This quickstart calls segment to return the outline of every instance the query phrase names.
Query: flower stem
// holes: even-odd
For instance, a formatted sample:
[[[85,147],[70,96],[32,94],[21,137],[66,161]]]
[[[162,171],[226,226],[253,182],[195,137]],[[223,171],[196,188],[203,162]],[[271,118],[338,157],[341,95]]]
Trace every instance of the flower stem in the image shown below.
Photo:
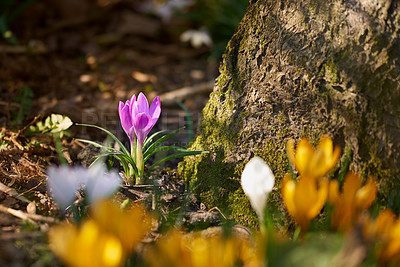
[[[133,161],[137,166],[136,157],[136,139],[135,137],[132,143],[131,141],[131,156],[133,160]],[[128,178],[129,181],[134,182],[135,176],[135,171],[132,165],[129,165],[129,173],[127,174]]]
[[[136,177],[136,184],[143,184],[145,183],[144,172],[144,165],[142,148],[141,143],[140,145],[138,141],[136,144],[136,156],[135,158],[136,166],[138,170],[138,177]]]

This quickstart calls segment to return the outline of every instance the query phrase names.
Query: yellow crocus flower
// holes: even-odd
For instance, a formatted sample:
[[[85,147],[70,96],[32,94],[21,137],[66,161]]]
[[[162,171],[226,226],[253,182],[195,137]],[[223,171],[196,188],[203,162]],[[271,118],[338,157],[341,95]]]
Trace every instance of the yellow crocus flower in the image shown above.
[[[325,179],[318,180],[308,177],[299,177],[297,183],[292,179],[289,174],[286,174],[282,184],[282,194],[285,205],[290,215],[300,226],[303,233],[307,231],[310,221],[318,215],[325,204],[328,194],[329,181]]]
[[[394,212],[388,209],[381,211],[375,221],[367,220],[364,227],[364,234],[368,240],[375,243],[375,252],[378,260],[381,265],[384,266],[391,264],[391,266],[399,266],[400,260],[400,219],[395,216]]]
[[[92,208],[92,218],[83,222],[80,227],[73,224],[62,224],[49,230],[49,241],[51,248],[57,256],[65,262],[68,266],[77,267],[85,267],[89,266],[108,267],[121,266],[124,262],[127,253],[130,253],[150,230],[152,226],[152,219],[141,205],[126,211],[121,209],[115,204],[108,201],[99,201]]]
[[[297,146],[295,151],[295,141],[292,139],[287,142],[287,149],[288,157],[292,165],[294,165],[298,172],[299,172],[300,176],[307,177],[319,178],[324,176],[335,166],[339,159],[340,155],[340,147],[336,146],[334,149],[332,140],[328,136],[323,135],[316,150],[309,141],[305,138],[301,139]]]
[[[349,172],[344,180],[343,189],[343,193],[339,193],[339,187],[337,179],[332,181],[331,180],[329,194],[329,202],[334,208],[332,215],[332,227],[344,231],[348,231],[352,229],[355,223],[357,223],[362,212],[370,207],[375,199],[378,189],[375,181],[371,178],[368,179],[364,186],[362,186],[362,178],[352,172]]]
[[[85,267],[89,266],[104,267],[113,267],[120,266],[124,263],[125,255],[121,242],[113,235],[100,228],[98,224],[93,220],[89,220],[84,222],[80,228],[73,224],[63,224],[52,228],[49,232],[49,241],[50,247],[55,254],[69,266],[76,267]]]
[[[241,266],[260,266],[261,263],[256,261],[256,252],[248,240],[232,235],[226,238],[221,235],[204,236],[199,233],[189,234],[184,234],[176,230],[172,230],[159,240],[155,246],[148,250],[145,258],[149,267],[199,267],[218,266],[222,267]]]

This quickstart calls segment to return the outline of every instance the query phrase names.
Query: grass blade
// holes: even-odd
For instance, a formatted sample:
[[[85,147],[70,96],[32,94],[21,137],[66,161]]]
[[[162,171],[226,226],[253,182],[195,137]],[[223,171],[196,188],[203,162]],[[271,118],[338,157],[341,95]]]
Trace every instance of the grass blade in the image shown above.
[[[82,126],[91,127],[99,129],[107,133],[110,137],[116,141],[121,148],[125,155],[130,155],[129,151],[127,149],[117,137],[109,131],[99,126],[87,124],[78,124],[78,123],[75,125]]]
[[[160,135],[161,135],[166,132],[168,131],[166,130],[163,130],[159,131],[153,134],[149,137],[146,138],[144,142],[142,150],[144,151],[152,142],[154,138],[156,138]]]
[[[161,137],[147,148],[144,152],[143,154],[144,158],[148,156],[148,154],[152,152],[155,149],[163,142],[166,140],[171,138],[174,134],[179,132],[180,131],[184,129],[184,127],[181,128],[176,130],[168,134]]]
[[[162,147],[158,147],[149,153],[148,153],[146,157],[144,157],[144,162],[146,162],[151,156],[160,151],[181,151],[179,152],[190,151],[184,148],[173,146],[160,146]]]

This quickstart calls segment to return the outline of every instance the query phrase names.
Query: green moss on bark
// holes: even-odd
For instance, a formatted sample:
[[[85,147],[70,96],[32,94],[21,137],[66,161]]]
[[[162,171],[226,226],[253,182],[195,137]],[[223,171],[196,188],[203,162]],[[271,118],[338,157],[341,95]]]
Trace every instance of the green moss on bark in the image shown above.
[[[261,156],[270,166],[276,177],[277,187],[270,199],[270,205],[282,208],[279,186],[288,165],[285,150],[285,144],[289,138],[299,139],[307,136],[315,145],[322,134],[329,134],[342,149],[353,151],[350,168],[365,177],[372,175],[379,180],[381,203],[394,198],[394,192],[399,189],[400,159],[400,106],[400,65],[398,61],[400,53],[400,43],[396,37],[400,34],[400,28],[397,22],[400,18],[400,8],[382,6],[384,2],[371,6],[368,1],[357,7],[336,0],[324,1],[313,0],[289,1],[273,1],[259,0],[250,6],[240,26],[228,45],[216,84],[207,105],[203,111],[200,130],[190,149],[209,150],[209,154],[186,158],[179,166],[179,170],[202,201],[210,207],[217,206],[225,213],[232,214],[238,222],[253,226],[258,222],[240,187],[240,176],[245,164],[254,156]],[[400,211],[400,203],[393,202],[392,206]]]

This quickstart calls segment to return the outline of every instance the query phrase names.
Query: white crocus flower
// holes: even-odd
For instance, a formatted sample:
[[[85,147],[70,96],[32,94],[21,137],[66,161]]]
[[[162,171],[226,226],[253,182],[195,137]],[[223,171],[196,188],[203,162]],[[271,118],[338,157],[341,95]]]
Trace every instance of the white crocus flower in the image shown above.
[[[246,164],[241,177],[241,183],[243,190],[249,199],[251,204],[253,208],[256,212],[261,222],[264,220],[264,216],[265,206],[267,202],[268,197],[274,186],[275,180],[274,176],[268,164],[264,162],[264,160],[259,157],[255,157]]]
[[[89,169],[81,167],[69,167],[65,166],[57,167],[52,166],[48,168],[48,190],[52,192],[54,199],[59,206],[61,210],[65,210],[76,198],[76,192],[80,190],[83,186],[87,192],[88,198],[88,203],[92,203],[100,199],[108,197],[116,191],[120,185],[121,181],[117,173],[107,173],[105,168],[100,164],[96,164]]]
[[[103,198],[109,197],[111,195],[118,189],[121,183],[121,180],[118,174],[114,172],[107,173],[105,169],[102,164],[94,164],[89,170],[89,175],[87,180],[85,184],[86,184],[85,188],[88,195],[88,199],[90,203],[92,203]]]
[[[79,189],[83,182],[86,178],[87,173],[83,167],[70,167],[64,166],[58,167],[50,166],[47,171],[48,177],[48,190],[52,192],[54,199],[59,206],[61,210],[65,210],[76,198],[76,193]]]

